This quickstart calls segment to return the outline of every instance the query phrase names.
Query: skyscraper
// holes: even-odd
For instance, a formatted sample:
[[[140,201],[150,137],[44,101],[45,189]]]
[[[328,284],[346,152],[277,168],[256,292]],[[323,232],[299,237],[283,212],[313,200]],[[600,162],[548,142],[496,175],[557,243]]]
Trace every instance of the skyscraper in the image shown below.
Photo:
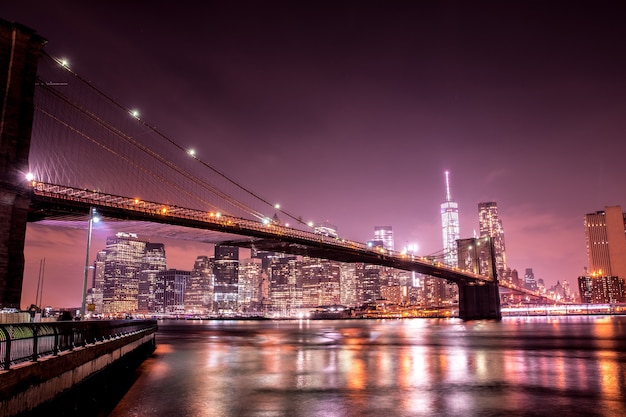
[[[214,275],[214,296],[215,306],[219,312],[230,314],[237,310],[238,292],[238,260],[239,248],[225,245],[215,245],[215,258],[213,267]]]
[[[105,252],[106,253],[103,286],[103,312],[112,314],[136,312],[138,308],[138,287],[139,275],[143,262],[147,242],[139,239],[136,234],[119,232],[113,237],[107,238]]]
[[[213,258],[203,255],[199,255],[196,259],[185,290],[185,311],[192,314],[204,315],[213,311],[213,287],[214,283],[213,264]]]
[[[381,267],[377,265],[366,264],[360,263],[356,263],[355,266],[356,287],[357,293],[357,302],[359,306],[365,303],[375,303],[381,296],[380,292],[381,284]]]
[[[374,231],[374,241],[378,241],[382,242],[385,249],[393,251],[394,249],[394,243],[392,226],[375,226]]]
[[[239,261],[239,291],[238,300],[239,308],[245,312],[260,311],[260,303],[262,298],[261,294],[262,270],[262,258],[248,258]]]
[[[270,272],[269,277],[269,290],[271,302],[271,307],[274,313],[282,317],[290,317],[301,307],[302,301],[302,290],[301,283],[299,278],[301,266],[296,256],[283,256],[271,258]]]
[[[347,306],[357,306],[357,294],[356,289],[357,285],[356,281],[355,264],[351,263],[340,263],[341,273],[340,280],[341,278],[340,287],[341,295],[340,300],[340,304]]]
[[[93,280],[92,287],[88,291],[88,304],[93,304],[94,312],[98,313],[102,313],[103,309],[103,291],[105,267],[106,253],[103,249],[98,253],[94,262]]]
[[[341,298],[340,263],[323,259],[304,257],[300,265],[301,274],[302,296],[302,307],[312,307],[334,305],[341,303]]]
[[[166,269],[166,257],[164,244],[160,243],[147,243],[146,245],[144,258],[139,276],[138,287],[138,311],[147,313],[155,311],[156,276],[158,272]]]
[[[495,264],[496,271],[499,279],[505,279],[510,281],[507,271],[505,248],[504,237],[504,233],[501,219],[499,219],[497,202],[482,202],[478,204],[479,220],[479,229],[480,237],[491,237],[493,244]]]
[[[185,291],[191,272],[174,269],[168,269],[157,272],[156,277],[154,308],[156,312],[170,314],[182,314],[185,312],[184,299]]]
[[[601,211],[585,215],[585,222],[586,240],[589,268],[592,275],[613,276],[617,276],[621,278],[626,278],[626,214],[622,210],[620,206],[610,206]]]
[[[532,268],[526,268],[524,276],[524,288],[525,288],[532,291],[537,291],[538,287]]]
[[[578,280],[581,302],[586,303],[620,303],[626,301],[626,281],[622,278],[615,276],[579,276]]]
[[[460,237],[459,214],[458,205],[451,197],[449,181],[449,172],[445,170],[446,192],[446,196],[445,200],[441,205],[441,214],[443,237],[444,263],[450,266],[457,266],[457,244],[456,242]]]

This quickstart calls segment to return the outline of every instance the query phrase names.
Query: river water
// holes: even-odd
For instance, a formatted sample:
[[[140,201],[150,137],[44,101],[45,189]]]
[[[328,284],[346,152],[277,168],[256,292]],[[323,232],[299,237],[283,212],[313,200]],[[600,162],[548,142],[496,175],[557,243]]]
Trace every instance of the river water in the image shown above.
[[[142,364],[136,373],[137,379],[109,416],[269,417],[420,416],[626,416],[626,316],[587,316],[583,317],[506,318],[499,322],[485,321],[465,322],[453,319],[286,321],[159,321],[156,353]]]

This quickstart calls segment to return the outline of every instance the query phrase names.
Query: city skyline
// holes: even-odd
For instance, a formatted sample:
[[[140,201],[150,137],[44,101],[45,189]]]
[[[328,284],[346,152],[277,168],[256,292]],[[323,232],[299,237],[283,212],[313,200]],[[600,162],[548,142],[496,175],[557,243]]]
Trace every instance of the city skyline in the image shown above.
[[[415,285],[415,276],[408,271],[383,266],[360,263],[348,263],[305,256],[297,256],[266,251],[243,250],[240,257],[240,247],[225,245],[214,245],[213,255],[198,255],[192,268],[173,268],[167,266],[165,244],[148,242],[134,233],[119,232],[106,238],[106,248],[99,250],[94,264],[92,286],[88,286],[86,303],[91,314],[117,315],[124,314],[164,314],[229,315],[238,314],[269,315],[273,317],[298,317],[320,306],[343,306],[349,308],[364,308],[381,302],[412,310],[421,308],[451,306],[457,298],[456,292],[446,289],[445,281],[418,274],[421,284]],[[528,288],[553,298],[557,297],[572,302],[569,283],[565,280],[559,288],[547,288],[542,284]],[[520,298],[507,297],[507,302],[518,303]],[[528,268],[523,286],[528,284]],[[377,230],[389,231],[388,227],[378,227]],[[89,314],[86,309],[80,314]],[[460,259],[459,264],[468,260]]]
[[[521,273],[528,267],[549,286],[565,279],[573,282],[587,264],[583,215],[614,205],[626,206],[620,157],[625,152],[623,112],[626,30],[612,7],[524,3],[453,5],[429,5],[390,1],[385,7],[368,2],[306,5],[268,2],[241,7],[225,4],[195,5],[173,10],[158,1],[148,6],[113,2],[86,5],[78,3],[25,1],[4,6],[2,18],[27,25],[48,39],[47,52],[68,59],[72,68],[123,103],[141,110],[142,118],[197,151],[197,155],[291,213],[336,225],[338,235],[365,243],[375,225],[393,226],[396,247],[418,243],[418,254],[427,255],[441,250],[441,173],[449,169],[454,179],[454,196],[459,206],[462,239],[478,231],[477,202],[495,201],[506,229],[507,265]],[[55,267],[48,254],[44,303],[52,282],[76,287],[79,297],[83,268],[85,231],[46,229],[29,224],[27,235],[25,287],[35,281],[40,258],[63,246],[63,265]],[[202,245],[177,241],[180,259],[203,253]]]

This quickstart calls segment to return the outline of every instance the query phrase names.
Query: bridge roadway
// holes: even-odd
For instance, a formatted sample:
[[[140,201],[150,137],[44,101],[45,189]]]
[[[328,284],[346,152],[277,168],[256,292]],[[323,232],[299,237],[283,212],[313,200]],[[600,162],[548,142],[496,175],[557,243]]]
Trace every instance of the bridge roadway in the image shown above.
[[[473,283],[493,282],[492,278],[454,267],[448,267],[441,263],[427,258],[404,253],[389,251],[379,247],[371,247],[362,243],[345,239],[331,237],[274,223],[270,221],[257,221],[209,212],[142,200],[135,198],[105,194],[100,192],[33,181],[31,207],[29,214],[29,221],[34,222],[46,219],[63,218],[70,216],[85,218],[91,208],[95,208],[99,215],[116,219],[142,221],[187,227],[243,236],[256,239],[234,240],[222,243],[265,250],[302,255],[345,262],[360,262],[385,266],[416,272],[458,283]]]

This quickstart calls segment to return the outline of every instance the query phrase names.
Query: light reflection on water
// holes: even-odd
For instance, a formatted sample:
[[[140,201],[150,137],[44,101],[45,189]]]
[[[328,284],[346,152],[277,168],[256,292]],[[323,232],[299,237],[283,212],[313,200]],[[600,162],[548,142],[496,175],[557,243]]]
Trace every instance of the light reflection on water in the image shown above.
[[[563,317],[554,318],[507,318],[500,322],[416,319],[406,320],[276,321],[196,321],[160,322],[156,354],[142,365],[138,380],[110,415],[114,417],[131,416],[337,416],[533,416],[576,415],[625,416],[626,409],[626,317]]]

